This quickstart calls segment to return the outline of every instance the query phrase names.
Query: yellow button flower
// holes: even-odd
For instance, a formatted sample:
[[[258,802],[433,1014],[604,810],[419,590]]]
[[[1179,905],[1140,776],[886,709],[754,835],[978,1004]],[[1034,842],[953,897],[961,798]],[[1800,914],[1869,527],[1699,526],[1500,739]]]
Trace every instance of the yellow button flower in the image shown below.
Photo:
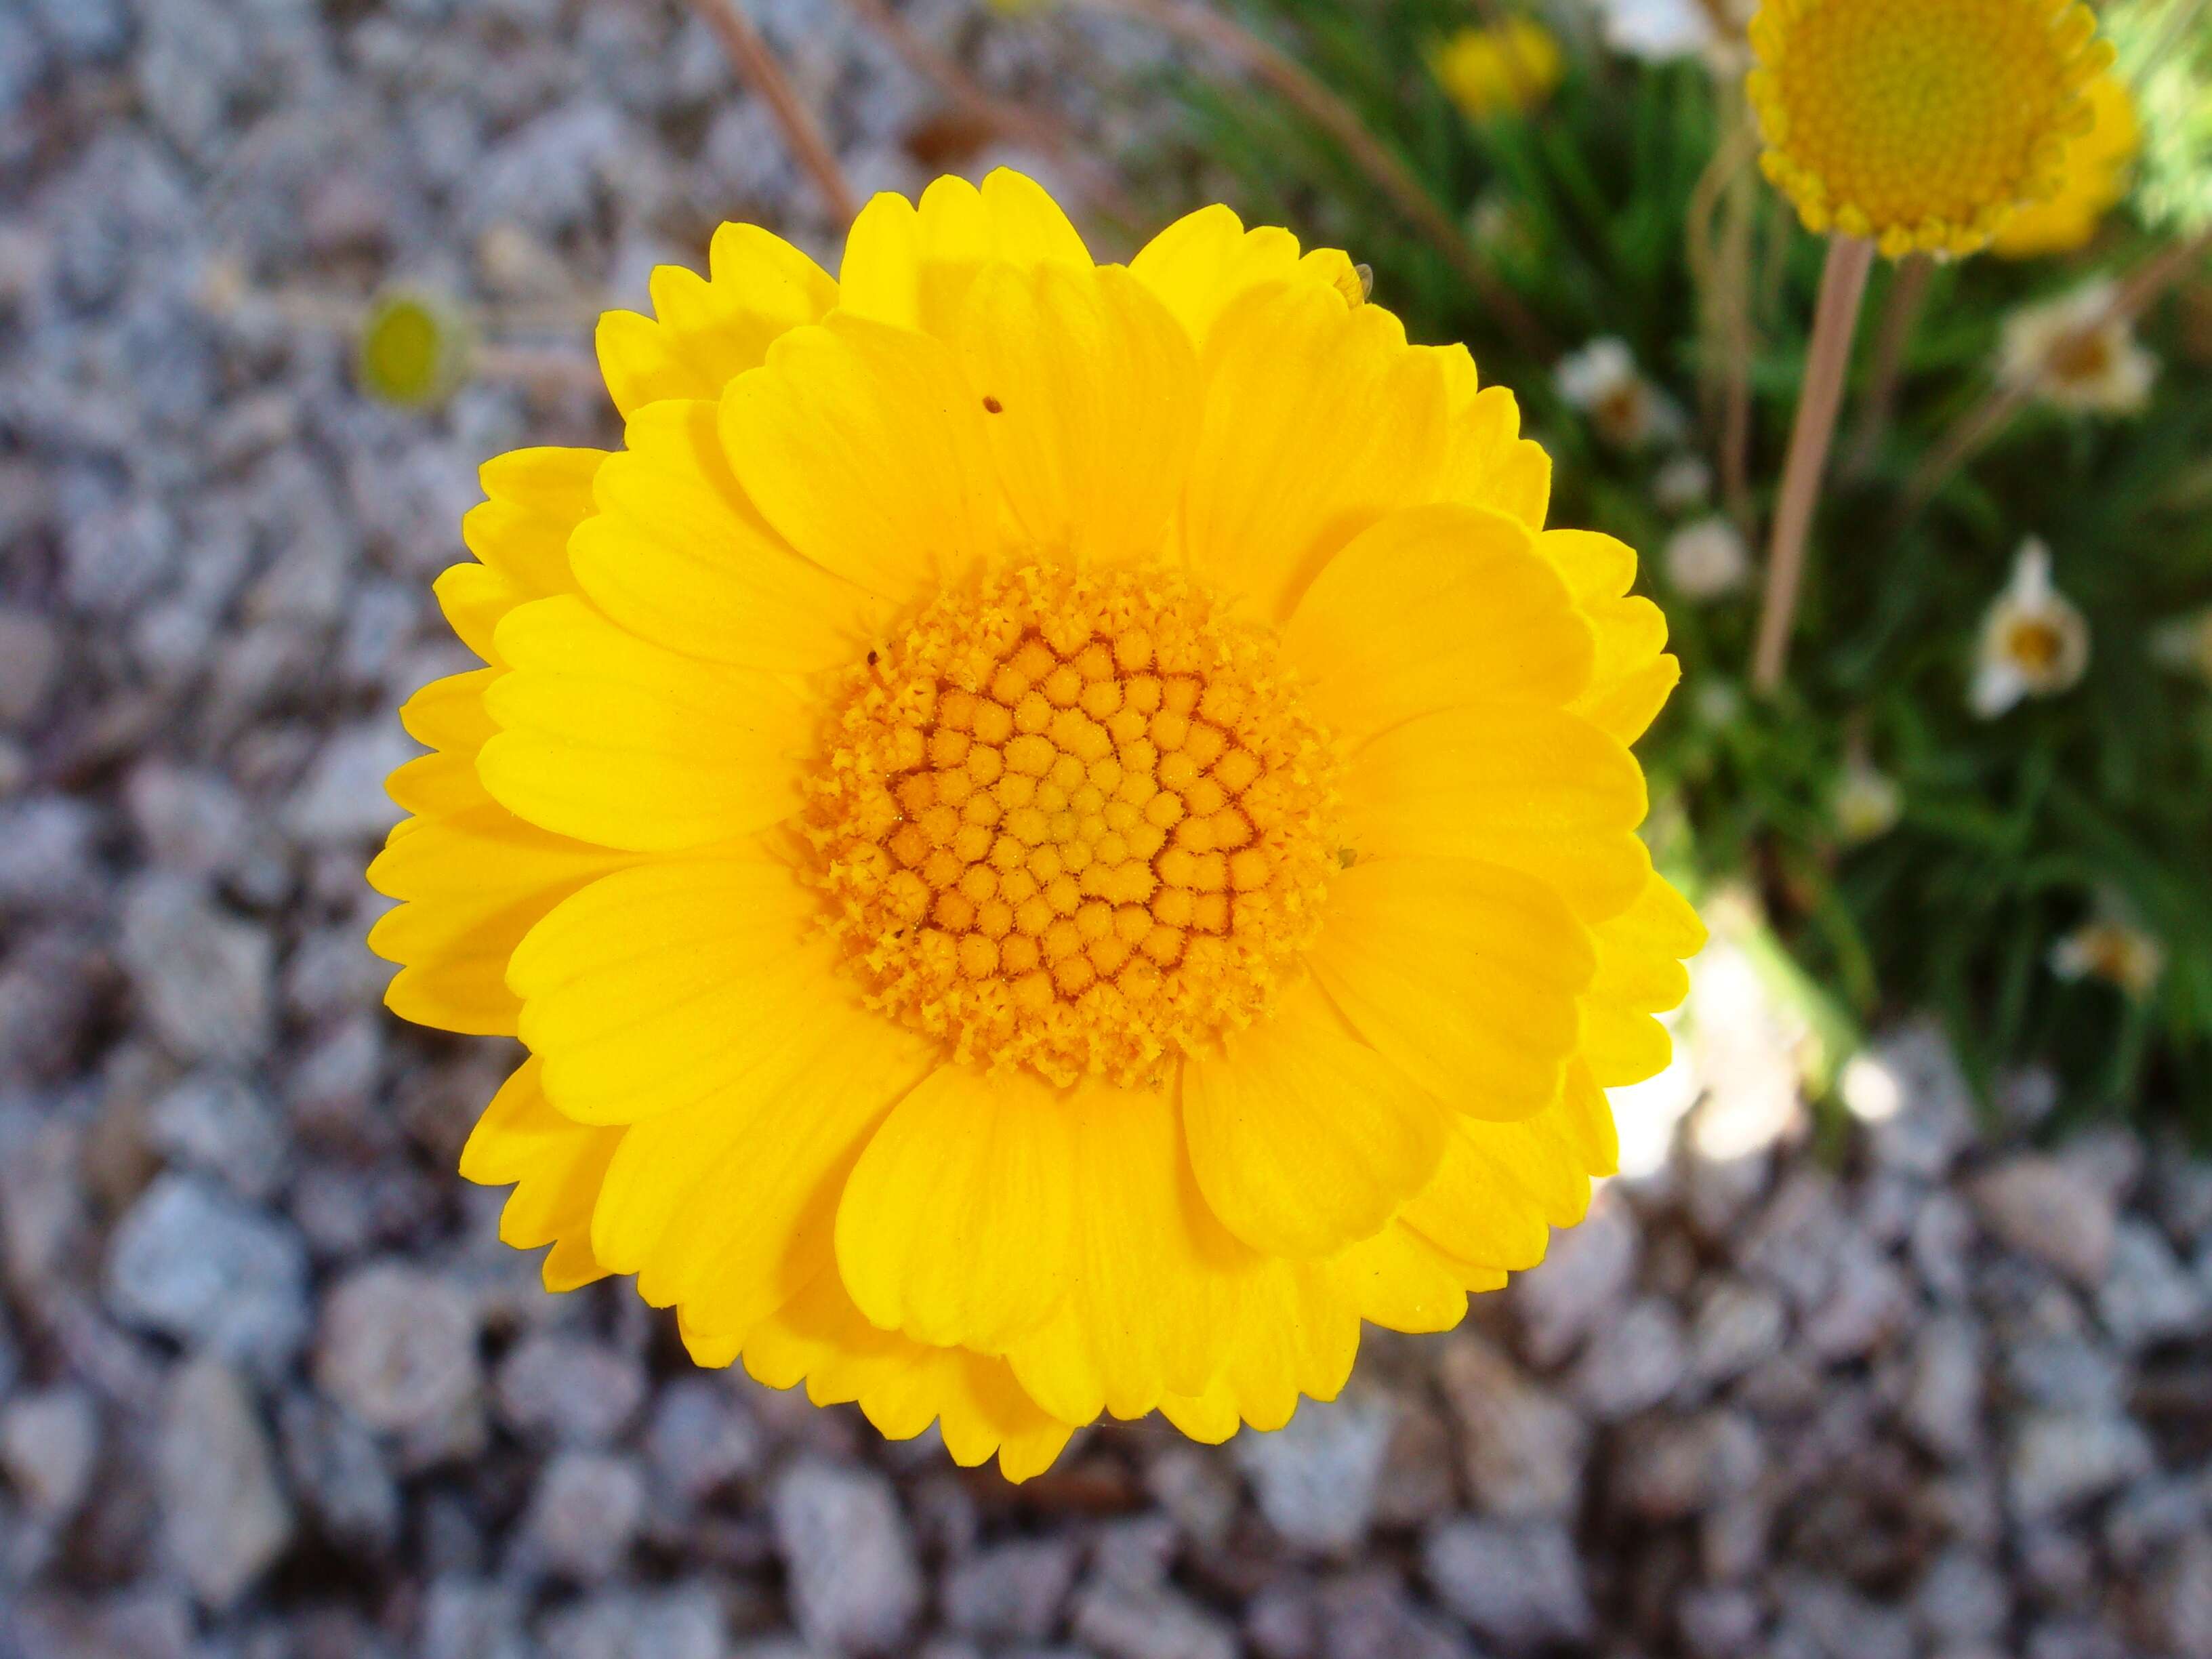
[[[1464,27],[1451,34],[1437,51],[1434,67],[1441,85],[1467,116],[1477,121],[1535,108],[1546,101],[1562,79],[1563,58],[1559,45],[1550,32],[1532,19],[1516,16],[1498,26]]]
[[[1762,168],[1794,203],[1808,230],[1874,239],[1892,258],[1917,250],[1960,255],[1985,246],[2015,210],[2057,193],[2069,142],[2087,132],[2094,117],[2084,91],[2112,60],[2087,6],[2051,0],[1765,0],[1750,27],[1757,62],[1747,85],[1765,140]]]
[[[2093,115],[2091,129],[2067,146],[2057,189],[2051,199],[2021,208],[1999,228],[1990,249],[2002,257],[2020,258],[2071,252],[2087,244],[2105,214],[2124,195],[2127,170],[2141,148],[2141,130],[2131,94],[2118,76],[2106,72],[2090,82],[2085,94]]]
[[[895,1437],[938,1423],[955,1458],[1034,1474],[1086,1422],[1158,1411],[1201,1439],[1269,1426],[1343,1385],[1364,1318],[1400,1330],[1442,1330],[1580,1216],[1616,1145],[1604,1089],[1656,1073],[1701,928],[1638,840],[1644,783],[1630,751],[1678,675],[1620,543],[1544,526],[1550,465],[1463,349],[1413,347],[1345,258],[1209,208],[1171,225],[1126,267],[1098,265],[1043,191],[1005,172],[872,201],[853,226],[839,282],[761,229],[724,226],[707,276],[656,272],[653,316],[610,313],[598,345],[626,432],[618,451],[526,449],[492,461],[438,598],[483,667],[425,687],[402,716],[431,752],[392,776],[404,821],[370,874],[398,904],[374,930],[400,1014],[458,1032],[517,1034],[530,1052],[470,1138],[462,1173],[514,1188],[501,1237],[547,1255],[550,1287],[632,1273],[699,1360],[860,1407]]]

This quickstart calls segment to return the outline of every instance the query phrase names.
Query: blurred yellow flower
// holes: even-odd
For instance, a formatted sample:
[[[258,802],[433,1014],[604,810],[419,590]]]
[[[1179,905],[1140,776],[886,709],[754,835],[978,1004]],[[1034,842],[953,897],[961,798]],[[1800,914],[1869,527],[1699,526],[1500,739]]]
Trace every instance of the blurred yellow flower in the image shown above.
[[[2140,149],[2141,131],[2132,97],[2118,76],[2108,72],[2094,78],[2085,91],[2094,123],[2089,131],[2067,145],[2058,190],[2049,200],[2022,206],[1998,229],[1990,245],[1992,252],[2006,258],[2021,258],[2073,251],[2088,243],[2104,214],[2124,195],[2127,170]]]
[[[475,342],[467,316],[456,303],[428,291],[392,289],[375,298],[363,322],[357,345],[356,372],[359,386],[369,395],[404,407],[439,403],[458,388],[465,376]]]
[[[597,337],[624,447],[518,451],[493,461],[438,597],[483,668],[424,687],[402,716],[430,753],[391,779],[407,817],[373,866],[396,1012],[448,1030],[520,1036],[529,1053],[469,1139],[462,1174],[516,1187],[501,1235],[547,1255],[550,1286],[631,1273],[699,1360],[860,1407],[890,1437],[939,1425],[954,1458],[1033,1474],[1086,1422],[1158,1412],[1201,1440],[1274,1425],[1346,1382],[1363,1319],[1406,1332],[1446,1329],[1577,1218],[1617,1152],[1606,1088],[1656,1074],[1702,927],[1638,839],[1646,785],[1631,750],[1679,673],[1628,547],[1596,533],[1545,529],[1550,464],[1463,349],[1413,346],[1345,257],[1209,207],[1167,228],[1126,265],[1099,265],[1043,190],[1007,172],[872,200],[853,225],[838,280],[765,230],[724,225],[705,277],[663,267],[650,283],[657,314],[608,313]]]
[[[1480,121],[1504,114],[1524,112],[1542,104],[1557,87],[1563,74],[1563,56],[1557,38],[1535,21],[1516,15],[1500,26],[1468,27],[1454,33],[1437,50],[1435,61],[1437,77],[1452,99],[1470,118]]]
[[[1808,230],[1874,239],[1888,258],[1918,251],[1961,255],[1984,246],[2015,210],[2057,193],[2069,142],[2088,130],[2093,117],[2083,90],[2113,56],[2087,5],[2039,0],[1766,0],[1750,26],[1757,65],[1747,83],[1764,136],[1763,171],[1792,201]]]

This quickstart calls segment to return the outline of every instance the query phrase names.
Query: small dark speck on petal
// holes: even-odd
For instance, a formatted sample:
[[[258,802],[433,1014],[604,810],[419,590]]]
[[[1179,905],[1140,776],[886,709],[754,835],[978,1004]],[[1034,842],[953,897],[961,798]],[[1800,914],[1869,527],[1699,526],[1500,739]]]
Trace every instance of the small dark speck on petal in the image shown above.
[[[996,414],[1003,412],[1003,404],[994,397],[987,395],[982,399],[982,404],[987,412]]]

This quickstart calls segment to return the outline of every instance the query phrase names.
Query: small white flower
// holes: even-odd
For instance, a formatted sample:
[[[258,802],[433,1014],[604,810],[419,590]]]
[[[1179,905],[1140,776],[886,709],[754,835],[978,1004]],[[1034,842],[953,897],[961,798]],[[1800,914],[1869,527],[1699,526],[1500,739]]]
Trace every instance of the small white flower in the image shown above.
[[[2005,384],[2030,388],[2038,397],[2070,412],[2122,415],[2135,413],[2145,407],[2159,368],[2157,360],[2136,341],[2129,323],[2103,319],[2112,296],[2112,283],[2103,280],[2057,301],[2014,311],[2004,322],[1998,375]]]
[[[2108,902],[2100,908],[2100,914],[2057,940],[2049,956],[2050,970],[2061,980],[2073,981],[2090,977],[2107,981],[2137,999],[2148,996],[2155,988],[2165,966],[2165,951],[2158,939],[2128,918],[2121,906]]]
[[[1700,722],[1713,730],[1723,730],[1733,725],[1742,716],[1744,702],[1741,693],[1733,683],[1716,677],[1707,677],[1694,685],[1690,698],[1691,708]]]
[[[1654,475],[1651,489],[1654,501],[1663,512],[1680,514],[1704,505],[1710,496],[1713,481],[1711,466],[1697,456],[1684,454],[1668,460]]]
[[[1732,520],[1716,514],[1675,530],[1666,543],[1663,557],[1666,574],[1670,585],[1686,599],[1701,601],[1717,599],[1741,590],[1750,574],[1750,557],[1743,537]]]
[[[1855,753],[1848,759],[1831,800],[1832,816],[1838,834],[1847,843],[1859,843],[1876,839],[1894,827],[1902,815],[1903,794],[1895,780],[1873,766],[1863,755]]]
[[[2090,655],[2088,624],[2077,607],[2054,589],[2051,580],[2049,549],[2039,538],[2029,538],[2017,554],[2012,578],[1986,613],[1969,701],[1975,713],[1987,719],[2003,714],[2025,696],[2050,696],[2069,689],[2081,679]]]
[[[1722,0],[1717,8],[1701,0],[1597,0],[1607,43],[1618,52],[1656,63],[1702,55],[1719,71],[1735,67],[1743,51],[1744,27],[1753,7],[1745,0]],[[1717,12],[1733,26],[1725,34],[1717,25]]]
[[[1601,436],[1621,448],[1638,449],[1679,437],[1686,425],[1678,406],[1638,372],[1631,348],[1618,337],[1602,336],[1559,361],[1554,373],[1560,395],[1571,405],[1585,411]]]

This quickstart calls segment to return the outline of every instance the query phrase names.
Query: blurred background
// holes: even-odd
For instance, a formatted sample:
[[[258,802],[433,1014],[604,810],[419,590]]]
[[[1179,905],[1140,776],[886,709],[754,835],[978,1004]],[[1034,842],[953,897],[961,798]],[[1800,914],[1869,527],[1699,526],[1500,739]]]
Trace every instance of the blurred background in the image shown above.
[[[1771,696],[1746,681],[1764,528],[1793,404],[1822,250],[1759,176],[1741,98],[1743,10],[1731,0],[0,0],[0,1656],[637,1659],[1466,1659],[1552,1653],[1705,1659],[2103,1659],[2212,1655],[2212,25],[2200,0],[2103,7],[2120,59],[2068,199],[2008,249],[1876,272],[1788,681]],[[1208,199],[1351,251],[1418,339],[1466,339],[1556,459],[1553,522],[1605,528],[1638,546],[1686,674],[1650,739],[1654,849],[1714,924],[1668,1073],[1618,1095],[1625,1168],[1548,1260],[1443,1339],[1370,1335],[1343,1398],[1213,1449],[1150,1423],[1097,1428],[1020,1489],[731,1373],[700,1373],[626,1285],[550,1297],[453,1162],[509,1056],[388,1018],[362,869],[392,819],[382,777],[411,752],[392,710],[424,680],[468,665],[430,602],[484,457],[518,444],[617,441],[588,353],[591,323],[732,217],[769,224],[836,268],[839,186],[861,195],[1008,162],[1046,181],[1107,258]],[[763,46],[826,141],[810,164],[734,40]]]

